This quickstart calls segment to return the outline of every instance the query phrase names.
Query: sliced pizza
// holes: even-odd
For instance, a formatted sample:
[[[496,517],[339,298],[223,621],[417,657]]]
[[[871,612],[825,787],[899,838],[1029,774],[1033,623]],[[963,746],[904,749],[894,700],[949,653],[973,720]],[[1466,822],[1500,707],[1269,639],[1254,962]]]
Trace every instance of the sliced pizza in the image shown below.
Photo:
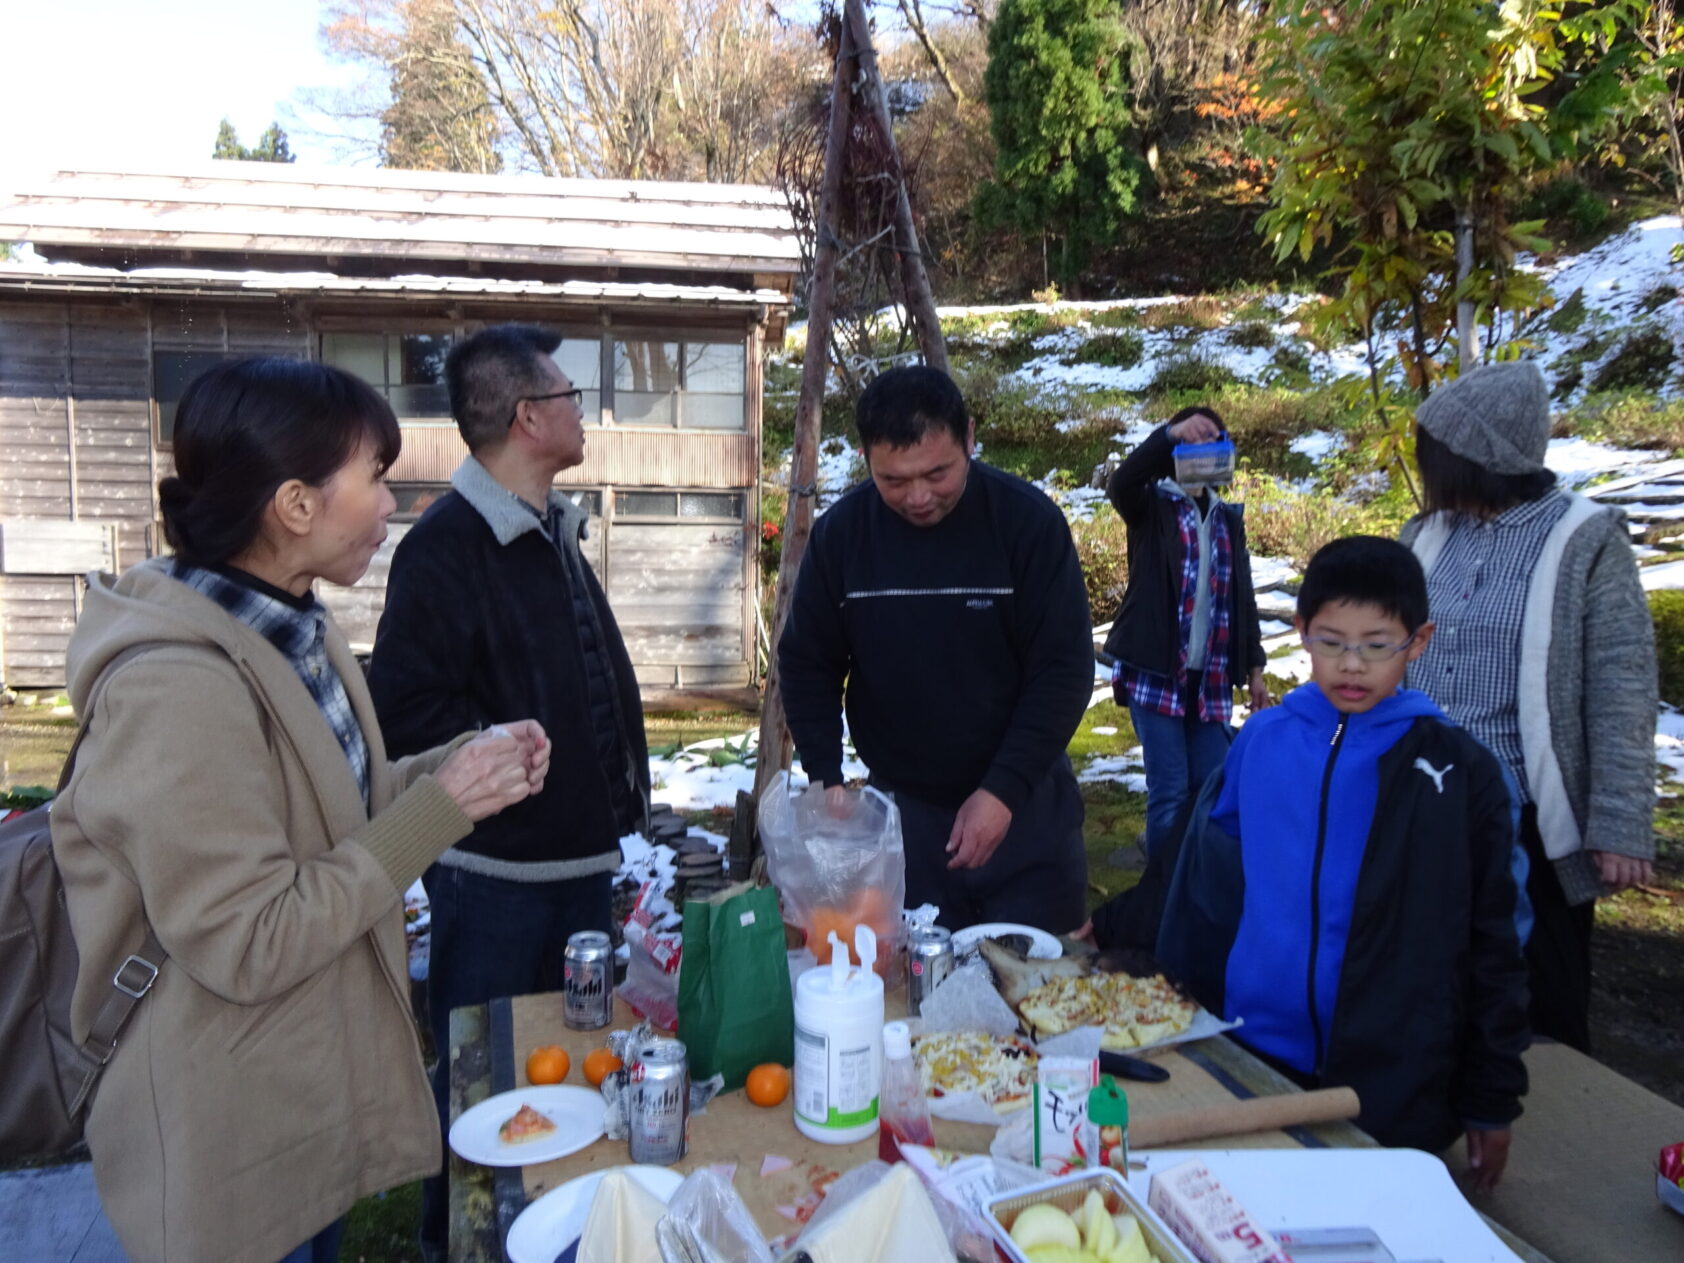
[[[522,1104],[516,1114],[502,1124],[498,1132],[499,1140],[506,1144],[520,1144],[532,1142],[555,1132],[557,1128],[553,1122],[528,1104]]]
[[[1038,1039],[1058,1035],[1085,1026],[1103,1026],[1102,1047],[1109,1050],[1133,1049],[1162,1041],[1188,1029],[1197,1013],[1197,1006],[1181,994],[1162,976],[1138,977],[1120,973],[1053,979],[1026,994],[1017,1009]]]
[[[999,1113],[1007,1113],[1026,1107],[1032,1098],[1038,1059],[1033,1046],[1021,1038],[996,1036],[983,1032],[944,1032],[921,1035],[914,1040],[914,1051],[927,1095],[936,1098],[974,1092]]]

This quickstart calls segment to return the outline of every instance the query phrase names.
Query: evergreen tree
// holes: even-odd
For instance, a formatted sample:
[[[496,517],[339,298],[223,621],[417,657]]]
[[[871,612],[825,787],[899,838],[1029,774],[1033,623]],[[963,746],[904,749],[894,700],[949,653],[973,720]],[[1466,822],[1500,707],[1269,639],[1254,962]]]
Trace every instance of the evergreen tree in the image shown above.
[[[225,116],[220,123],[212,155],[212,159],[290,163],[295,161],[285,133],[278,123],[272,123],[261,136],[256,147],[248,149],[241,144],[236,129]]]
[[[224,117],[220,122],[212,155],[212,159],[225,160],[240,160],[244,158],[245,152],[239,141],[236,129],[228,118]]]
[[[244,154],[248,160],[281,163],[291,163],[295,161],[284,130],[276,122],[272,122],[268,129],[262,134],[256,146]]]
[[[1124,216],[1134,210],[1140,173],[1130,136],[1127,74],[1132,41],[1119,19],[1115,0],[1003,0],[989,33],[989,62],[983,85],[997,151],[994,181],[982,189],[978,207],[985,221],[1027,233],[1044,233],[1059,239],[1057,273],[1067,287],[1073,286],[1092,250],[1112,240]]]

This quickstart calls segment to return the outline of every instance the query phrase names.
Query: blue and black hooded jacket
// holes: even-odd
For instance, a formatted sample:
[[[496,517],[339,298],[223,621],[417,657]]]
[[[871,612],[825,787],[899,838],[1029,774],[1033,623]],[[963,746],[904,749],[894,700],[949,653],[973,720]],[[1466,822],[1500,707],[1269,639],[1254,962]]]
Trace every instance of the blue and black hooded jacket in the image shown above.
[[[1384,1144],[1440,1150],[1470,1124],[1503,1125],[1518,1117],[1528,1078],[1520,1056],[1527,1044],[1525,969],[1516,928],[1512,801],[1498,761],[1419,692],[1405,689],[1360,715],[1342,715],[1312,683],[1288,694],[1280,707],[1254,716],[1239,733],[1223,770],[1205,786],[1182,846],[1158,942],[1158,957],[1210,1010],[1242,1023],[1239,1040],[1321,1086],[1349,1085],[1362,1101],[1359,1125]]]

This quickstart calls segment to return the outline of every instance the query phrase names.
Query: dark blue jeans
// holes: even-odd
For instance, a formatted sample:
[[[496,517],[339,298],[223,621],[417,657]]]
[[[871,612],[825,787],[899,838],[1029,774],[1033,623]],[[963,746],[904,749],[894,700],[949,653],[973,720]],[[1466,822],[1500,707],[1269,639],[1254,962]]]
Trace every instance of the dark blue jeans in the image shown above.
[[[1177,718],[1130,704],[1129,714],[1142,748],[1147,786],[1146,845],[1148,856],[1156,851],[1167,839],[1211,773],[1223,766],[1231,740],[1231,731],[1225,724],[1201,722],[1193,713]]]
[[[523,883],[471,873],[453,866],[433,865],[422,878],[431,906],[431,942],[427,987],[430,1027],[437,1058],[432,1084],[443,1131],[448,1135],[450,1054],[448,1027],[451,1008],[482,1004],[499,997],[560,990],[563,980],[563,954],[568,937],[578,930],[610,930],[612,872],[556,882]],[[424,1181],[421,1240],[425,1256],[443,1259],[448,1237],[448,1146],[444,1174]]]
[[[342,1217],[289,1253],[278,1263],[337,1263],[339,1255],[339,1246],[345,1225]]]

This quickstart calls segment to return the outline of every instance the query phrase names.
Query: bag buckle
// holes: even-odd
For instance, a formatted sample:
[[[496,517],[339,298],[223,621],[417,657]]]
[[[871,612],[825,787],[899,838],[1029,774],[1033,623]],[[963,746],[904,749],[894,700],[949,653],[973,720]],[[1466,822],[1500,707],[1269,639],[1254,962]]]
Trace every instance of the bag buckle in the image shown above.
[[[137,1000],[141,999],[150,990],[159,974],[159,967],[136,955],[130,955],[119,967],[112,979],[114,987],[125,994]],[[145,974],[143,980],[137,980],[132,983],[125,981],[125,973],[130,972],[131,966]]]

